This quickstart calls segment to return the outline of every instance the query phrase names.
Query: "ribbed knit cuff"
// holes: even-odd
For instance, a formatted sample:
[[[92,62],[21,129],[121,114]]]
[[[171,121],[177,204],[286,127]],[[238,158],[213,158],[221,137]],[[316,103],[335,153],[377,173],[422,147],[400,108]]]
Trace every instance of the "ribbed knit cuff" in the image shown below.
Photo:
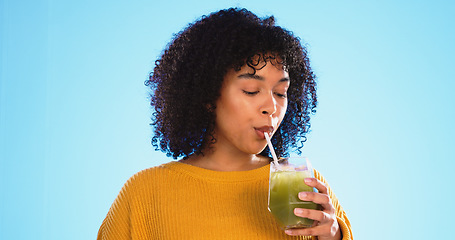
[[[351,232],[349,228],[342,218],[341,218],[337,216],[337,220],[340,227],[340,230],[342,234],[342,240],[353,240],[352,235],[351,237]]]

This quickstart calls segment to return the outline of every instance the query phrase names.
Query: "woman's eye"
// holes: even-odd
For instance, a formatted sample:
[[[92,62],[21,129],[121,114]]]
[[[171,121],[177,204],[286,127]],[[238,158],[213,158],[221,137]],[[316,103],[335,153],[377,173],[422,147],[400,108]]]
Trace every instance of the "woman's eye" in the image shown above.
[[[275,95],[281,98],[287,98],[287,94],[285,93],[283,94],[279,93],[275,93]]]
[[[257,94],[258,93],[260,92],[258,91],[256,91],[252,92],[243,90],[243,94],[244,93],[247,95],[251,95],[252,96]]]

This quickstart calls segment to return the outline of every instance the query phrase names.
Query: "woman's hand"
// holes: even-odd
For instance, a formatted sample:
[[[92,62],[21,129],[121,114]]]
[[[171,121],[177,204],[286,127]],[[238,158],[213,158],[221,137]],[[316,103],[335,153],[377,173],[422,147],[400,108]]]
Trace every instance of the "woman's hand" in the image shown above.
[[[300,229],[293,229],[285,230],[286,234],[294,236],[296,235],[313,236],[317,236],[319,240],[341,240],[341,232],[337,220],[334,207],[328,194],[327,188],[322,182],[315,178],[306,178],[305,182],[308,186],[317,188],[319,192],[299,192],[299,198],[304,201],[310,201],[322,205],[322,210],[315,210],[299,208],[294,208],[294,214],[297,216],[312,219],[316,221],[314,226],[310,228]]]

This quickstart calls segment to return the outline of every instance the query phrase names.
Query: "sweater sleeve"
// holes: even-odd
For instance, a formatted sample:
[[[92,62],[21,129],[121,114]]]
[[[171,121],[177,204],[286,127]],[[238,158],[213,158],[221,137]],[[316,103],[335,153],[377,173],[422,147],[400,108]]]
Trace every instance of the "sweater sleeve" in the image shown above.
[[[327,182],[321,174],[315,170],[314,169],[315,177],[318,179],[322,182],[327,186],[329,195],[331,199],[333,205],[336,211],[336,214],[339,226],[343,237],[342,240],[353,240],[352,230],[351,225],[347,216],[345,212],[339,203],[338,200],[333,192]]]
[[[110,239],[122,240],[131,239],[131,234],[130,230],[131,222],[130,216],[131,210],[130,212],[131,178],[125,184],[109,210],[106,217],[103,222],[98,232],[97,240],[112,240]]]

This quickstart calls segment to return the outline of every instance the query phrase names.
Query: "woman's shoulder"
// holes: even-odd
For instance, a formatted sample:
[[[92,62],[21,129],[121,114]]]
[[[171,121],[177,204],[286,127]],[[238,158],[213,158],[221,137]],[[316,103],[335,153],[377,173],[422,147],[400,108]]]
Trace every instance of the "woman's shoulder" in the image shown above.
[[[124,184],[120,192],[120,195],[131,200],[130,197],[136,198],[139,196],[148,195],[152,192],[160,191],[158,190],[163,189],[168,189],[171,185],[175,184],[174,177],[175,174],[171,167],[174,163],[174,162],[167,163],[145,169],[138,172],[131,176]]]
[[[173,162],[168,162],[163,164],[144,169],[136,173],[132,176],[129,178],[128,182],[129,182],[133,183],[146,181],[147,182],[151,181],[157,178],[164,177],[167,175],[171,174],[172,170],[172,166],[176,163],[172,161]]]

